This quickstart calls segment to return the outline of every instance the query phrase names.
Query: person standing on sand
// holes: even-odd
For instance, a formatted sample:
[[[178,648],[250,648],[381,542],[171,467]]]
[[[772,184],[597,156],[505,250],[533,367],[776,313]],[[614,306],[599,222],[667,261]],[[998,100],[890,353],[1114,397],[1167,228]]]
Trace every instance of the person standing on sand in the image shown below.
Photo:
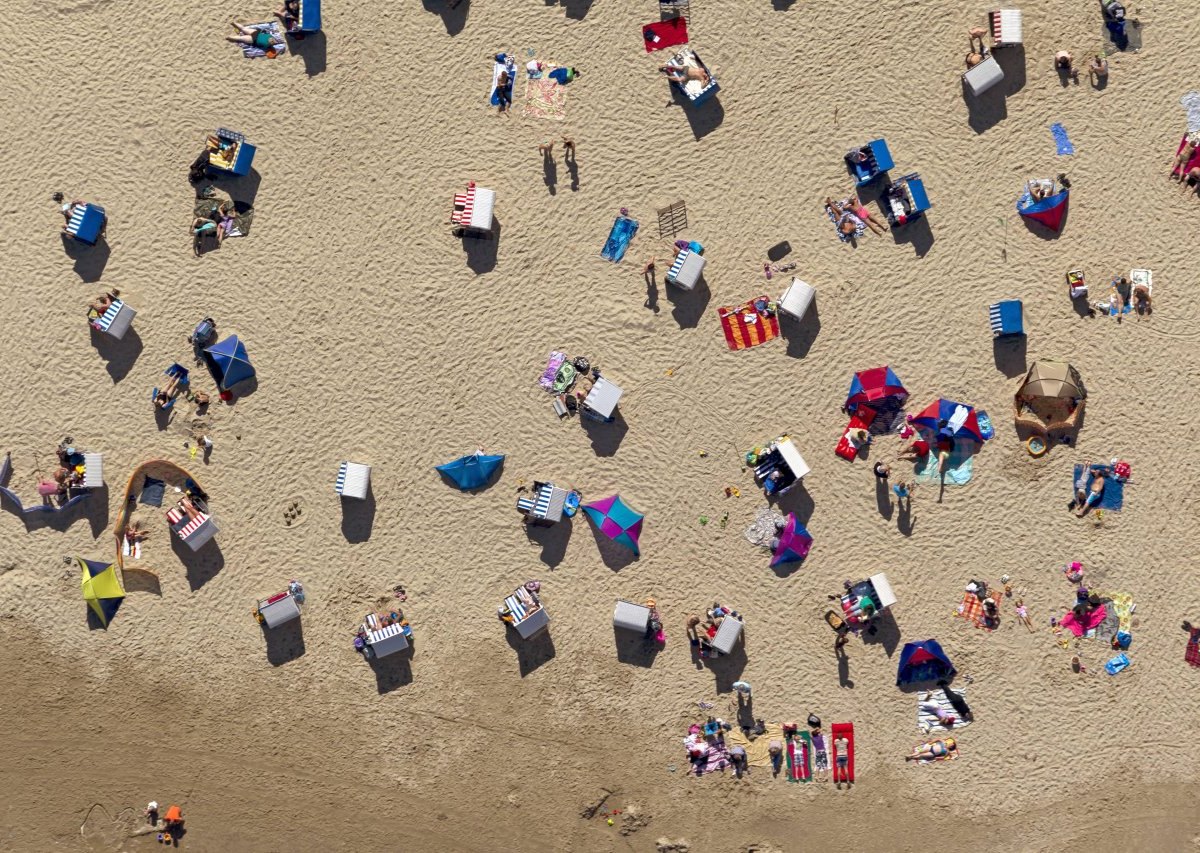
[[[573,139],[565,136],[561,137],[564,147],[564,156],[567,161],[572,161],[575,159],[576,151],[576,144]]]

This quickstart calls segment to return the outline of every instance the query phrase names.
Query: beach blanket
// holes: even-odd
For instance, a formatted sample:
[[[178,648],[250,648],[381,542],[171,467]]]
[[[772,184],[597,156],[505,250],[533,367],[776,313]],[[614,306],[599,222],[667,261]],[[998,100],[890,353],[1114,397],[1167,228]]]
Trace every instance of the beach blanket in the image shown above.
[[[924,732],[957,730],[970,724],[970,720],[962,719],[947,698],[944,690],[940,689],[927,693],[918,693],[917,698],[917,725]],[[946,714],[954,716],[954,721],[949,728],[941,722],[936,714],[929,710],[923,710],[921,705],[935,704]],[[959,688],[955,691],[965,697],[966,688]]]
[[[1105,480],[1103,492],[1098,504],[1093,505],[1093,509],[1102,509],[1110,511],[1120,511],[1123,507],[1123,491],[1125,483],[1114,475],[1110,466],[1106,465],[1092,466],[1101,470],[1089,473],[1084,491],[1090,493],[1090,488],[1096,477],[1103,476]],[[1072,486],[1073,490],[1083,473],[1084,466],[1077,463],[1074,467]]]
[[[551,391],[558,371],[561,366],[565,361],[567,357],[565,353],[558,351],[552,351],[546,368],[538,381],[539,386],[548,391]]]
[[[552,71],[562,66],[546,61],[543,76],[527,78],[525,96],[522,110],[524,115],[529,117],[562,121],[566,119],[566,88],[549,75]]]
[[[739,306],[727,306],[718,308],[718,313],[727,344],[731,350],[735,351],[759,345],[778,337],[780,333],[777,312],[767,316],[759,312],[755,306],[756,301],[770,302],[769,297],[764,295]]]
[[[1200,667],[1200,629],[1193,628],[1190,632],[1185,651],[1185,661],[1193,667]]]
[[[1082,622],[1075,617],[1074,611],[1068,611],[1059,622],[1076,637],[1083,637],[1086,632],[1094,629],[1104,621],[1107,615],[1107,605],[1103,605],[1090,612]]]
[[[784,523],[785,517],[769,508],[761,508],[756,514],[753,521],[744,532],[744,537],[752,544],[763,547],[769,547],[772,539],[777,535],[776,523]]]
[[[964,446],[966,442],[957,442],[948,459],[944,481],[946,485],[962,486],[967,484],[971,479],[973,471],[973,453]],[[918,482],[940,484],[943,478],[938,470],[938,461],[936,453],[931,451],[925,458],[917,462],[914,469],[914,476]]]
[[[1059,155],[1074,155],[1075,149],[1068,136],[1066,129],[1059,123],[1053,123],[1050,127],[1056,146],[1056,153]]]
[[[247,25],[257,30],[265,30],[271,34],[271,49],[275,51],[276,56],[284,54],[287,48],[283,29],[279,21],[273,21]],[[250,59],[266,56],[268,50],[249,45],[242,45],[243,57]]]
[[[228,199],[233,204],[235,214],[232,218],[218,220],[220,224],[226,225],[226,238],[246,236],[250,229],[254,215],[254,209]],[[209,219],[213,217],[222,202],[221,198],[214,196],[195,200],[193,218],[200,218]]]
[[[501,103],[499,95],[499,80],[501,72],[508,72],[508,81],[504,90],[507,96],[510,107],[511,105],[513,88],[515,84],[516,69],[514,59],[509,55],[501,53],[496,55],[499,59],[494,59],[493,73],[489,95],[489,104],[499,107]]]
[[[1181,176],[1188,173],[1192,168],[1200,164],[1200,146],[1197,146],[1192,155],[1185,164],[1173,166],[1171,174]],[[1177,156],[1182,151],[1188,143],[1190,137],[1195,138],[1195,132],[1193,131],[1183,135],[1176,151]]]
[[[1183,96],[1180,100],[1180,104],[1187,112],[1187,124],[1189,132],[1195,132],[1200,131],[1200,92],[1196,91],[1191,91]]]
[[[781,723],[766,723],[764,733],[756,736],[752,739],[748,738],[741,730],[735,728],[725,733],[725,742],[727,747],[741,746],[745,750],[748,766],[761,767],[771,767],[771,757],[769,751],[769,744],[772,739],[783,743],[783,733]]]
[[[1117,630],[1131,632],[1131,619],[1134,609],[1134,600],[1131,594],[1123,592],[1113,592],[1101,590],[1096,590],[1097,594],[1105,603],[1107,608],[1116,614],[1118,619]]]
[[[692,764],[691,771],[698,776],[725,769],[729,767],[731,763],[728,747],[723,742],[715,740],[708,740],[708,752],[701,760]]]
[[[647,53],[687,43],[689,40],[685,17],[676,17],[665,20],[651,23],[643,26],[642,31],[645,49]]]
[[[811,736],[809,732],[803,731],[797,733],[792,739],[788,740],[785,746],[785,753],[787,764],[788,778],[789,782],[810,782],[812,775],[812,755]]]
[[[835,448],[835,454],[851,462],[857,458],[861,448],[856,448],[847,437],[847,433],[862,429],[866,430],[870,428],[876,416],[875,410],[867,405],[859,405],[854,415],[843,432],[841,438]]]
[[[839,218],[829,206],[825,206],[825,211],[830,220],[835,226],[835,232],[841,242],[848,242],[853,238],[861,237],[865,232],[867,227],[864,221],[852,213],[849,214],[851,221],[855,223],[855,231],[851,234],[846,234],[842,232],[838,226]],[[848,198],[839,204],[844,211],[852,204]]]
[[[639,227],[638,221],[620,214],[615,220],[613,226],[600,255],[607,260],[618,262],[622,259],[629,244],[636,234]]]
[[[991,626],[987,625],[983,604],[976,594],[971,592],[964,592],[963,598],[956,611],[955,615],[973,624],[977,627],[990,631],[999,625]],[[998,612],[1001,604],[1002,597],[993,597],[997,604]]]
[[[151,477],[147,476],[139,498],[139,503],[151,506],[161,507],[165,491],[165,482]]]

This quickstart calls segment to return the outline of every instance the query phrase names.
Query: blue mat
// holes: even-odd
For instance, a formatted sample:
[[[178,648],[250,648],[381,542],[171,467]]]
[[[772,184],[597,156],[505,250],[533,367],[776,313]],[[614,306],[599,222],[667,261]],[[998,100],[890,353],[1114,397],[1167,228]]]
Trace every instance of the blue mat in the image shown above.
[[[623,257],[628,246],[639,227],[638,221],[626,216],[618,216],[615,221],[613,227],[601,253],[602,258],[618,263]]]
[[[1056,146],[1056,153],[1059,155],[1072,155],[1076,152],[1073,144],[1070,140],[1066,131],[1062,124],[1058,123],[1053,123],[1050,127]]]
[[[151,477],[147,476],[139,498],[140,503],[161,508],[165,491],[165,482]]]
[[[1103,473],[1089,475],[1087,486],[1088,491],[1096,476],[1103,476],[1105,480],[1105,485],[1099,504],[1093,507],[1111,511],[1120,511],[1123,507],[1123,492],[1125,483],[1117,478],[1112,474],[1110,465],[1094,466]],[[1083,472],[1084,465],[1076,464],[1074,468],[1072,483],[1072,495],[1074,495],[1075,484]]]

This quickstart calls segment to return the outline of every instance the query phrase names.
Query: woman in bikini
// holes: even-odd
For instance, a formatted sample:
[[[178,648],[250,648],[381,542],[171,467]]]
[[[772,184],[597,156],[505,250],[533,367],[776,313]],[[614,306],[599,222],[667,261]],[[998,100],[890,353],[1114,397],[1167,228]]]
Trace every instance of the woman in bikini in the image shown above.
[[[850,208],[855,215],[864,222],[874,233],[881,234],[889,230],[887,226],[876,218],[866,206],[859,201],[852,195],[850,198]]]
[[[913,753],[905,757],[906,761],[918,760],[923,762],[942,758],[951,757],[955,754],[957,749],[955,738],[947,738],[943,740],[937,740],[931,743],[921,745],[913,749]]]

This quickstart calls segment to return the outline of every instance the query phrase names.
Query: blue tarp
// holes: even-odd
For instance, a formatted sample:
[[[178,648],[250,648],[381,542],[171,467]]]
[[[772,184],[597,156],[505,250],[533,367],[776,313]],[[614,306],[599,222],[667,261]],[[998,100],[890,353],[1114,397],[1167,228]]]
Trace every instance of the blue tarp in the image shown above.
[[[477,452],[434,467],[458,488],[465,491],[477,489],[485,485],[491,478],[495,471],[501,467],[505,458],[505,455],[487,455]]]

